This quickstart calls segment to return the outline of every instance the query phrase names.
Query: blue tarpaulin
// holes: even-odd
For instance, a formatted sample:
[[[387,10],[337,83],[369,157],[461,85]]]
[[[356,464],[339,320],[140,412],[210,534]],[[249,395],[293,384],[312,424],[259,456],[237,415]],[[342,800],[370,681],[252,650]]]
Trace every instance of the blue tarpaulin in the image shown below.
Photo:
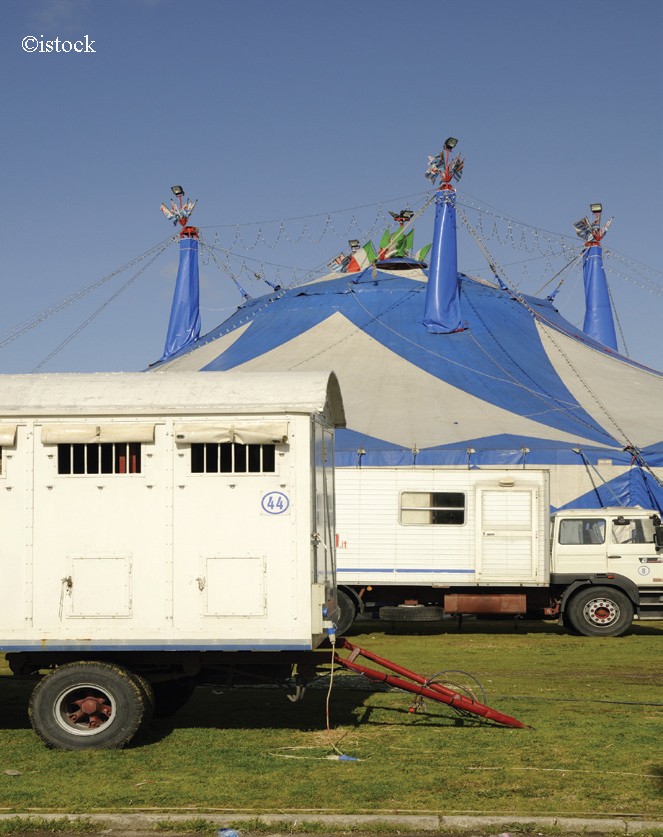
[[[436,209],[433,239],[430,255],[430,265],[423,323],[430,333],[448,333],[459,331],[463,327],[460,310],[460,293],[457,275],[457,255],[455,191],[444,189],[436,194]]]
[[[180,241],[179,265],[164,352],[159,362],[167,360],[193,343],[200,335],[201,323],[199,301],[198,239],[184,236]]]
[[[617,351],[617,342],[611,305],[607,282],[602,260],[602,248],[598,245],[593,245],[583,252],[583,275],[586,305],[586,309],[583,330],[587,335],[613,350]]]

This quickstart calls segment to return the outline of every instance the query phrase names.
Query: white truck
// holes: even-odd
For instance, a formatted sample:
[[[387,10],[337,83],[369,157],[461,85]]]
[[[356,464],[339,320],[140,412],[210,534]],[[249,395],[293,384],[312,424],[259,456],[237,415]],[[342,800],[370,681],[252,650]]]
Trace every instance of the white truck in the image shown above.
[[[196,681],[229,683],[267,669],[290,672],[292,660],[319,646],[332,624],[335,602],[333,427],[344,424],[343,406],[335,375],[320,373],[168,373],[0,375],[0,573],[0,647],[15,675],[28,676],[50,669],[33,690],[29,712],[34,729],[48,746],[69,749],[122,747],[131,740],[150,713],[170,714],[189,697]]]
[[[487,469],[381,468],[337,469],[337,549],[340,616],[339,632],[346,631],[358,612],[370,611],[386,620],[427,621],[466,614],[556,617],[568,628],[584,635],[620,636],[629,630],[633,619],[663,618],[663,530],[657,513],[639,508],[574,509],[557,512],[550,519],[548,471],[531,469]]]

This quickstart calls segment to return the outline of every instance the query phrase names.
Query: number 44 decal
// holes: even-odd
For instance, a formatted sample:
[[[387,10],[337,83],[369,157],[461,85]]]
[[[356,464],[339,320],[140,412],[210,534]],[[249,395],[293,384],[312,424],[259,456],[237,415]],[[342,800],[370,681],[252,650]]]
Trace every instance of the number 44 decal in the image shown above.
[[[284,513],[288,510],[290,503],[289,498],[283,492],[273,491],[264,495],[261,502],[262,509],[269,514],[276,515]]]

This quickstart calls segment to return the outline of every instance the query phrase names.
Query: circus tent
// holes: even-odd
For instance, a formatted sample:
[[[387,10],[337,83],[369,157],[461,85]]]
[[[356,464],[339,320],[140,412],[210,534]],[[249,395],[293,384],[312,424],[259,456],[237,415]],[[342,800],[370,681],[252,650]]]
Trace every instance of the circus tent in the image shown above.
[[[492,283],[457,272],[455,263],[438,261],[435,234],[430,266],[401,255],[379,260],[357,272],[333,272],[301,286],[277,289],[260,297],[247,299],[222,324],[159,361],[151,371],[206,370],[334,370],[340,380],[348,426],[336,435],[336,465],[348,468],[366,467],[545,468],[551,472],[551,503],[553,507],[635,505],[663,509],[663,433],[660,414],[663,403],[663,374],[630,360],[566,320],[550,300],[516,293],[499,281]],[[454,329],[430,327],[431,292],[441,281],[452,283],[446,311],[460,317]],[[443,237],[450,234],[440,210],[436,228]],[[590,256],[596,257],[600,242],[591,242]],[[449,253],[448,244],[437,249]]]

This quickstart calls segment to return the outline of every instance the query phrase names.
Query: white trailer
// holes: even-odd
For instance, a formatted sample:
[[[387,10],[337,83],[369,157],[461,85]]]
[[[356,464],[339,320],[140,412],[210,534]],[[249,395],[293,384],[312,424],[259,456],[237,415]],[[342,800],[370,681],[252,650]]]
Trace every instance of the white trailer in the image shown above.
[[[184,702],[197,678],[229,677],[263,663],[289,671],[291,655],[317,648],[331,626],[335,603],[333,427],[345,423],[336,376],[322,373],[181,373],[0,375],[0,571],[0,649],[17,675],[52,669],[38,684],[31,697],[30,714],[34,729],[49,746],[71,748],[124,746],[152,711],[165,714]]]
[[[621,635],[630,628],[633,618],[663,618],[663,533],[657,513],[639,508],[586,509],[558,512],[550,519],[548,471],[530,469],[445,469],[420,467],[337,469],[337,547],[341,633],[351,624],[357,613],[371,609],[387,620],[438,620],[446,614],[503,614],[558,617],[563,624],[585,635]]]

